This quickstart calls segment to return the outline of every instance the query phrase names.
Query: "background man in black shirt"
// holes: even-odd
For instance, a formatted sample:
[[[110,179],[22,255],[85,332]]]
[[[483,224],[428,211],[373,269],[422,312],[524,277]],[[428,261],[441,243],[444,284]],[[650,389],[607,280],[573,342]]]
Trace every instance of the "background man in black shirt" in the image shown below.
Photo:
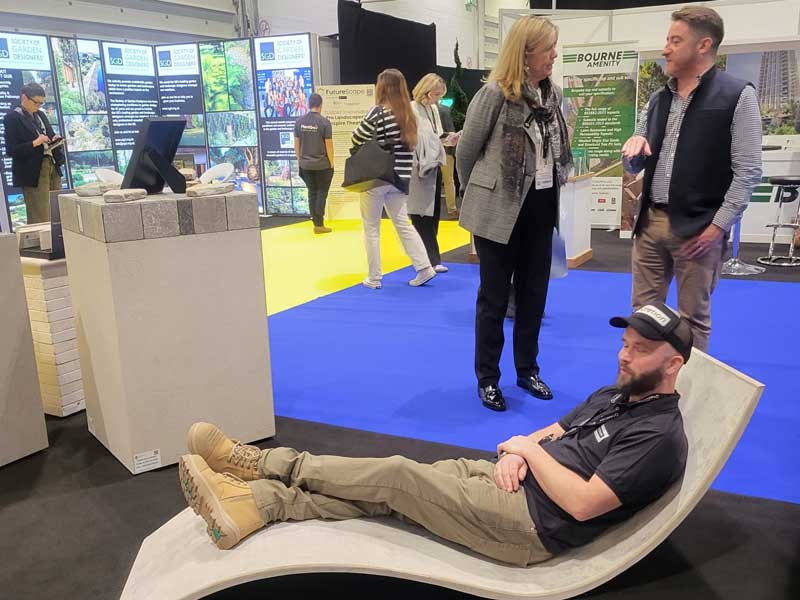
[[[321,115],[322,105],[322,97],[318,94],[311,94],[309,101],[310,112],[297,120],[295,127],[295,151],[299,164],[299,173],[308,188],[309,207],[314,227],[314,233],[320,234],[332,232],[330,228],[324,226],[324,217],[326,202],[333,175],[333,166],[334,156],[332,138],[332,127],[330,121]]]
[[[498,446],[498,463],[460,459],[421,464],[401,456],[385,458],[349,458],[313,455],[288,448],[261,449],[232,441],[213,425],[198,422],[189,430],[189,453],[180,462],[181,486],[190,505],[207,521],[213,542],[222,549],[231,548],[246,536],[272,522],[317,518],[340,519],[392,515],[406,518],[442,537],[490,557],[520,566],[542,561],[569,548],[589,542],[607,528],[622,521],[663,494],[684,472],[688,448],[674,385],[680,368],[689,358],[693,340],[690,325],[665,304],[643,306],[628,318],[614,317],[610,324],[624,329],[616,385],[598,390],[561,420],[527,436],[516,436]]]
[[[39,84],[29,83],[22,86],[20,105],[4,115],[6,153],[12,160],[12,174],[14,186],[22,187],[26,208],[28,224],[50,221],[49,200],[49,192],[61,189],[61,172],[60,167],[65,161],[62,147],[53,147],[62,137],[55,134],[44,112],[40,110],[45,101],[45,91]]]

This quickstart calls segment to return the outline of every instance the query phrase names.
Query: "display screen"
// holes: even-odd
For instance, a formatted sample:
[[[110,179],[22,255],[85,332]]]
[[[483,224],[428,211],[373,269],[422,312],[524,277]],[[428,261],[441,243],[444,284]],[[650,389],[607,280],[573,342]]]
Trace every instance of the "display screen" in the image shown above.
[[[108,104],[108,92],[99,41],[52,37],[50,41],[53,54],[55,73],[64,123],[64,135],[67,140],[68,169],[73,187],[96,181],[94,169],[100,167],[115,170]]]
[[[124,173],[130,158],[131,151],[144,117],[159,117],[159,103],[153,52],[153,46],[122,44],[103,42],[102,48],[108,91],[108,102],[110,113],[110,133],[116,155],[117,169],[120,173]]]
[[[266,196],[266,212],[272,214],[309,214],[307,190],[299,176],[295,152],[294,133],[296,119],[308,113],[308,100],[313,91],[313,80],[310,36],[306,34],[258,38],[254,40],[257,88],[258,92],[261,146]]]
[[[261,207],[261,176],[259,167],[256,110],[250,40],[231,40],[199,43],[203,93],[203,104],[206,114],[205,130],[209,149],[208,160],[209,167],[222,163],[231,163],[234,167],[234,175],[231,180],[237,189],[256,193]]]
[[[0,33],[0,116],[19,106],[21,86],[28,83],[39,83],[46,92],[45,103],[40,109],[46,114],[57,135],[60,130],[50,55],[46,37],[7,33]],[[10,222],[15,226],[25,224],[27,217],[21,189],[12,187],[11,159],[7,157],[5,143],[5,133],[2,121],[0,121],[0,168],[7,207],[0,207],[10,218]]]

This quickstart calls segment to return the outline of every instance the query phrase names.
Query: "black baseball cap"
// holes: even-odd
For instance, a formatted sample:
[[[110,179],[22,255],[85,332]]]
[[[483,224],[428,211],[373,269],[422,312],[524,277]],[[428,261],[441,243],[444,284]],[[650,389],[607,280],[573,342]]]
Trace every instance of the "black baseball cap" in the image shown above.
[[[644,337],[651,340],[666,341],[684,358],[684,362],[688,361],[693,347],[693,336],[691,328],[686,320],[677,312],[664,303],[643,305],[628,317],[617,316],[610,319],[610,325],[619,328],[632,328]]]

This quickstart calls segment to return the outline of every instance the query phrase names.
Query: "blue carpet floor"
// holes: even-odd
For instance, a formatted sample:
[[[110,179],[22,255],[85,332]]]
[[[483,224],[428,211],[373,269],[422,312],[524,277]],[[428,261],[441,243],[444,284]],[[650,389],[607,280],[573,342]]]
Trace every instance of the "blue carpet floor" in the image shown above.
[[[555,400],[538,401],[517,388],[509,342],[501,360],[503,390],[510,410],[498,414],[485,409],[477,399],[473,368],[474,307],[478,278],[477,266],[456,264],[423,288],[410,288],[406,282],[413,275],[408,268],[385,277],[382,291],[353,287],[270,317],[270,331],[276,415],[492,451],[498,442],[554,422],[596,388],[614,382],[621,331],[607,325],[610,315],[629,313],[630,274],[572,271],[567,278],[551,282],[545,319],[540,338],[542,377],[554,388]],[[740,443],[713,487],[717,490],[800,503],[800,359],[800,322],[797,311],[798,287],[788,283],[722,280],[714,296],[714,330],[709,353],[767,385],[765,393]],[[506,323],[506,339],[511,340],[511,322]]]

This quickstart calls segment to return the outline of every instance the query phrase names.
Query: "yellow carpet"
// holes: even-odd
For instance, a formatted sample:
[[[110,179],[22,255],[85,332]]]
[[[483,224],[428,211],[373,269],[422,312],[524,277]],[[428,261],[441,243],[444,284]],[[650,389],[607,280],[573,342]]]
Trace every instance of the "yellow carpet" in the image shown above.
[[[320,235],[313,234],[311,221],[273,228],[262,231],[262,244],[264,260],[268,314],[274,314],[312,300],[341,290],[359,283],[366,277],[367,267],[360,220],[347,220],[325,223],[334,229],[332,233]],[[399,239],[390,221],[383,218],[381,225],[381,258],[384,275],[410,265],[410,261],[404,253]],[[441,253],[469,244],[469,233],[459,227],[457,221],[441,221],[438,238]]]

